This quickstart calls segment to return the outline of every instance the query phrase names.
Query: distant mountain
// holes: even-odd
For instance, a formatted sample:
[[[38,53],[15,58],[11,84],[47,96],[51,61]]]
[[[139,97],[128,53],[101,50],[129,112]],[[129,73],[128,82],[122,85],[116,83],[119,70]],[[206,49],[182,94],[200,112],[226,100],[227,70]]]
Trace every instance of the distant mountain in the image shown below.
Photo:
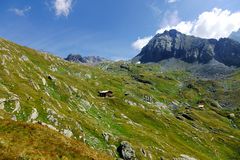
[[[108,61],[106,58],[104,58],[97,56],[86,56],[84,57],[79,54],[69,54],[65,60],[78,63],[84,63],[93,64],[97,64],[101,62]]]
[[[239,42],[240,42],[240,29],[236,32],[232,32],[230,36],[228,37],[230,38]]]
[[[222,63],[228,66],[236,66],[240,67],[240,43],[231,39],[227,38],[221,38],[220,40],[212,39],[204,39],[192,36],[186,35],[181,33],[176,30],[169,30],[171,31],[166,31],[162,34],[158,34],[151,39],[150,41],[142,50],[137,56],[133,58],[134,62],[140,61],[142,63],[155,62],[159,62],[165,59],[174,58],[190,63],[194,63],[194,62],[206,64],[207,63],[214,59],[221,63]]]

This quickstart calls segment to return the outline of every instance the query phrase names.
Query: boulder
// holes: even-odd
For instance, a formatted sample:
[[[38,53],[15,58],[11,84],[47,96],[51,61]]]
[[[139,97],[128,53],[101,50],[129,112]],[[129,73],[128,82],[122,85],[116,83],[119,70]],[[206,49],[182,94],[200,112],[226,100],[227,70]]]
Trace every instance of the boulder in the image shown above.
[[[27,56],[26,55],[22,55],[20,59],[23,61],[28,61],[29,60]]]
[[[28,122],[30,122],[37,119],[39,114],[36,108],[33,108],[32,112],[28,120]]]
[[[6,100],[6,98],[0,98],[0,109],[4,109],[5,105],[4,107],[4,104]]]
[[[173,160],[198,160],[194,158],[184,154],[181,154],[180,157],[176,158],[173,158]]]
[[[50,75],[48,75],[48,79],[53,81],[57,79],[54,77],[55,76]]]
[[[121,158],[123,158],[125,160],[134,160],[136,159],[135,152],[131,146],[129,142],[125,141],[122,141],[120,144],[120,145],[117,150],[118,150],[119,153]]]
[[[47,84],[46,79],[42,77],[41,76],[42,84],[45,86]]]
[[[137,103],[133,102],[129,100],[125,99],[124,101],[128,104],[132,106],[137,106]]]
[[[53,65],[52,64],[49,68],[50,70],[54,72],[58,71],[58,69]]]
[[[108,142],[111,136],[111,134],[105,132],[101,134],[103,135],[105,141]]]
[[[73,134],[71,130],[65,129],[62,131],[60,132],[65,136],[69,138],[73,136]]]
[[[151,103],[153,102],[153,98],[151,96],[145,95],[144,96],[143,100],[146,102]]]
[[[228,118],[233,119],[235,118],[235,114],[234,113],[230,113],[228,116]]]
[[[11,120],[16,121],[17,121],[17,119],[16,115],[13,115],[11,119]]]

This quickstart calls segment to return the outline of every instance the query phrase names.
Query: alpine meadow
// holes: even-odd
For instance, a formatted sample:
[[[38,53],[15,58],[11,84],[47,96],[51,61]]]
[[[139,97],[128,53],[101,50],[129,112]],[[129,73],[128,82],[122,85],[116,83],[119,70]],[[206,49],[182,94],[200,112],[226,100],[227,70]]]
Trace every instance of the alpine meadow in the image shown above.
[[[84,0],[53,0],[36,2],[24,0],[1,0],[0,5],[0,16],[1,20],[0,34],[0,160],[109,160],[113,159],[122,160],[240,160],[240,6],[240,2],[221,0],[214,0],[210,2],[206,0],[125,0],[121,1],[111,0],[94,1]]]

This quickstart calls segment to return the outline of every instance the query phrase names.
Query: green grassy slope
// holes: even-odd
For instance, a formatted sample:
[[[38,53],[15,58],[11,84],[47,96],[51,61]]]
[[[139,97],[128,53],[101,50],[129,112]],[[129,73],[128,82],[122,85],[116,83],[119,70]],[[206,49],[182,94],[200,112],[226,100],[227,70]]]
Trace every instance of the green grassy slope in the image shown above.
[[[186,72],[160,72],[160,65],[156,64],[137,65],[120,62],[102,64],[97,67],[88,66],[67,62],[57,57],[36,51],[1,39],[0,44],[0,103],[0,119],[11,119],[31,123],[40,123],[67,136],[87,144],[96,150],[104,152],[113,157],[119,157],[117,149],[121,141],[127,141],[131,143],[138,159],[158,159],[162,157],[169,159],[185,154],[198,159],[239,159],[240,153],[239,108],[240,100],[236,98],[239,91],[239,77],[238,73],[224,80],[215,81],[196,79]],[[109,90],[113,91],[114,96],[110,98],[102,98],[98,96],[98,90]],[[231,105],[232,109],[223,109],[217,103]],[[204,103],[204,109],[199,108],[199,102]],[[103,134],[110,136],[106,141]],[[234,117],[229,117],[229,113],[234,113]],[[214,92],[208,88],[214,88]]]
[[[58,133],[40,125],[34,124],[28,124],[21,122],[17,122],[4,120],[0,120],[0,155],[1,155],[0,159],[34,159],[83,159],[81,160],[103,159],[101,160],[112,159],[106,155],[98,153],[81,142],[68,138]]]

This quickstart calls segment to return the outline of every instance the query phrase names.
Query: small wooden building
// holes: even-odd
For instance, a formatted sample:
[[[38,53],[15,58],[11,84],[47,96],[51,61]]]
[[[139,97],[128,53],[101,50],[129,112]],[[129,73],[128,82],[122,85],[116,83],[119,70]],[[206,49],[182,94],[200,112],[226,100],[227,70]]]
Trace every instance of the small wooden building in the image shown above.
[[[100,91],[98,92],[100,97],[112,97],[113,96],[113,92],[109,90],[105,90],[107,91]]]
[[[197,104],[198,104],[198,108],[202,110],[204,109],[205,105],[205,101],[203,100],[199,100]]]

